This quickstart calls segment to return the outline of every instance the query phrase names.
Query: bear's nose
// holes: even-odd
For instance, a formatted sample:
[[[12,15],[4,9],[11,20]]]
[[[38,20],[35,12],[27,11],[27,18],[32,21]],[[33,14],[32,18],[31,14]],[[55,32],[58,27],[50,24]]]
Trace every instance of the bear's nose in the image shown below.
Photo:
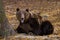
[[[22,21],[24,18],[21,18]]]
[[[24,18],[21,18],[21,23],[24,23]]]

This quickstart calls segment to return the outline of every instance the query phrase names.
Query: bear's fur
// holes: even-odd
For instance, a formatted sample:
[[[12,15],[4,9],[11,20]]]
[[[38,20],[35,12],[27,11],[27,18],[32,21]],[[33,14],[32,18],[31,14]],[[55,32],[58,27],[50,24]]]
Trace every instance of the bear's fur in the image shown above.
[[[47,35],[52,34],[54,29],[52,24],[47,20],[45,21],[43,21],[41,25],[41,28],[40,29],[42,30],[40,35]]]
[[[18,33],[29,33],[29,32],[32,32],[33,34],[35,34],[35,35],[48,35],[53,33],[54,28],[53,28],[52,24],[49,21],[46,20],[46,21],[43,21],[41,16],[39,18],[33,18],[29,12],[29,10],[27,8],[26,11],[24,13],[25,13],[25,18],[24,19],[25,20],[23,24],[20,22],[21,18],[20,18],[20,13],[21,11],[19,12],[19,10],[17,12],[19,12],[17,15],[17,18],[19,20],[20,23],[16,30]],[[24,25],[24,24],[28,24],[29,26]],[[38,19],[41,21],[39,22]],[[27,18],[26,16],[28,16]],[[26,15],[27,14],[27,15]],[[34,15],[33,15],[34,16]],[[40,19],[39,18],[40,18]],[[24,25],[24,26],[23,25]]]

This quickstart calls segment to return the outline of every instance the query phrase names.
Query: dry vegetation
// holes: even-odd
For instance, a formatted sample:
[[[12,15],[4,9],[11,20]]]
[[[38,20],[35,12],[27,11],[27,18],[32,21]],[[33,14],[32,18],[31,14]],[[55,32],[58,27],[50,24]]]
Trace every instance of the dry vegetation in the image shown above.
[[[24,39],[29,40],[30,39],[31,40],[45,40],[43,39],[48,40],[58,40],[56,39],[60,40],[60,38],[55,38],[58,37],[59,37],[60,33],[60,1],[58,0],[53,1],[55,0],[50,1],[52,0],[42,0],[44,1],[38,0],[3,0],[5,11],[7,17],[10,23],[13,27],[15,29],[16,29],[19,23],[17,19],[15,13],[16,15],[16,8],[19,7],[20,9],[24,9],[28,8],[34,10],[39,10],[39,12],[40,12],[42,17],[47,16],[47,19],[53,24],[54,28],[54,33],[52,35],[46,36],[48,38],[44,38],[46,37],[44,35],[42,38],[38,36],[38,38],[37,39],[35,38],[31,39],[33,38],[26,38],[22,39],[23,38],[19,37],[15,39],[15,37],[14,35],[14,38],[10,37],[11,39],[9,39],[9,40],[13,40],[14,39],[15,40],[19,40],[20,39],[21,40],[26,40]],[[18,36],[17,34],[16,36]],[[58,36],[55,36],[56,35]],[[8,39],[7,37],[7,40]],[[18,38],[19,38],[19,39],[18,39]]]

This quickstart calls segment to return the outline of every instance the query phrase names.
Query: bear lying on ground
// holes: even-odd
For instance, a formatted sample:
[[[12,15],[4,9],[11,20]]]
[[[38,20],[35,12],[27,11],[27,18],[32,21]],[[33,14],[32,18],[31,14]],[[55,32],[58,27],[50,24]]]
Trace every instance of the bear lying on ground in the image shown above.
[[[44,21],[41,22],[43,23],[39,24],[37,19],[32,17],[31,14],[27,20],[26,22],[25,19],[26,18],[21,18],[24,19],[24,23],[21,23],[20,19],[19,21],[20,23],[16,30],[18,33],[24,33],[28,34],[30,32],[31,32],[35,35],[47,35],[52,34],[54,30],[53,26],[48,20]],[[25,25],[22,29],[21,26],[21,25],[26,24],[28,23],[30,25],[29,29],[30,28],[27,33],[27,31],[26,32],[24,28],[26,27],[27,29],[28,25],[27,28]],[[28,9],[25,11],[29,12]],[[19,12],[19,9],[18,10]],[[20,16],[19,15],[19,17],[20,17]],[[18,17],[17,16],[17,18],[18,18]],[[31,31],[31,29],[32,29],[32,30]]]

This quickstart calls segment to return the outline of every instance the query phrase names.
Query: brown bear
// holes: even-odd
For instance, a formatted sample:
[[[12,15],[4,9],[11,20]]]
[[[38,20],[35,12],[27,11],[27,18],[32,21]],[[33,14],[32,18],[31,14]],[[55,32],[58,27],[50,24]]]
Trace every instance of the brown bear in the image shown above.
[[[24,10],[24,11],[19,9],[18,7],[17,10],[16,16],[20,23],[16,30],[17,30],[18,33],[27,33],[27,35],[30,31],[31,32],[36,35],[47,35],[52,34],[54,29],[51,23],[47,20],[43,21],[41,16],[33,14],[32,16],[31,13],[30,14],[29,9]],[[34,18],[34,16],[35,16],[35,17]]]

